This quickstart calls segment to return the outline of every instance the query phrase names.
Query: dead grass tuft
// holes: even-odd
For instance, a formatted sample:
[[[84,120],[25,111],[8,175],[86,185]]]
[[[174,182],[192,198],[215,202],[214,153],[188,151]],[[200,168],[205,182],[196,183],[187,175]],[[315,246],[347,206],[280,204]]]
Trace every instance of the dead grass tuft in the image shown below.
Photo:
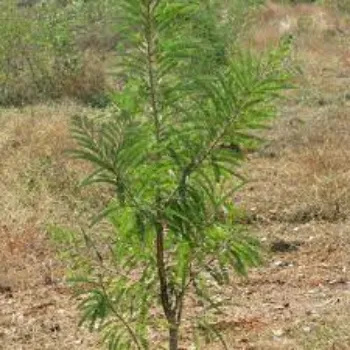
[[[106,102],[102,99],[106,99],[106,95],[111,88],[108,86],[107,79],[105,61],[104,57],[96,52],[94,51],[88,50],[84,52],[84,56],[82,60],[82,65],[77,74],[68,75],[63,81],[58,76],[58,78],[62,87],[61,96],[71,98],[75,98],[80,101],[100,107],[99,104],[103,107]]]

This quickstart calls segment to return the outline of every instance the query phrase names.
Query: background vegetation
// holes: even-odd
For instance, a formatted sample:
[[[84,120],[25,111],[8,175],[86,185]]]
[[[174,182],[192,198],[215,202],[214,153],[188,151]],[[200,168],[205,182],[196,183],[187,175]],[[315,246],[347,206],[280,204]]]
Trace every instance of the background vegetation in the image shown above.
[[[108,92],[118,90],[118,81],[113,80],[113,72],[117,69],[118,64],[109,65],[125,48],[121,40],[117,7],[118,0],[80,1],[29,1],[17,2],[13,0],[3,0],[0,4],[1,9],[0,70],[0,104],[4,106],[13,105],[17,106],[65,97],[72,98],[98,106],[106,106]],[[217,50],[216,55],[220,56],[224,47],[233,43],[233,36],[237,37],[246,11],[255,1],[246,2],[239,0],[227,2],[217,1],[213,12],[208,8],[207,14],[198,21],[197,34],[208,36],[209,41]],[[227,11],[227,24],[221,33],[212,30],[215,15],[224,5]],[[209,8],[214,9],[212,3]],[[230,37],[230,43],[226,40]]]
[[[99,107],[108,105],[109,92],[120,88],[120,82],[112,78],[118,68],[117,57],[125,48],[121,40],[117,7],[118,0],[85,1],[81,0],[24,1],[4,0],[0,4],[1,9],[0,68],[0,105],[7,106],[12,105],[17,106],[66,97],[75,99]],[[198,34],[207,36],[208,41],[216,50],[217,59],[222,58],[223,49],[232,46],[242,36],[256,8],[264,4],[263,0],[231,0],[219,1],[209,1],[206,15],[200,15],[200,23],[196,30]],[[340,11],[349,11],[348,2],[343,0],[331,1],[317,1]],[[224,8],[226,13],[220,33],[212,30],[214,17]],[[314,1],[288,1],[291,5],[314,2]]]

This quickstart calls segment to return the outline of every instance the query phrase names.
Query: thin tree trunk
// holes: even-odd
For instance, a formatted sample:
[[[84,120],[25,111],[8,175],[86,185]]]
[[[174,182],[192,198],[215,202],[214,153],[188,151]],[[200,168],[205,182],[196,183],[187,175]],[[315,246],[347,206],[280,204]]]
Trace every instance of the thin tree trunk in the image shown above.
[[[175,325],[173,324],[169,326],[169,350],[178,350],[178,343],[179,329],[178,325]]]

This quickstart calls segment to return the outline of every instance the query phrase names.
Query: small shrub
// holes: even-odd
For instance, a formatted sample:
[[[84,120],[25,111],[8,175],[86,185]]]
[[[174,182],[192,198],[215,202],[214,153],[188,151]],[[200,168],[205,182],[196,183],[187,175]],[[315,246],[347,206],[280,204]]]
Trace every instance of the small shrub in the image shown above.
[[[203,330],[213,336],[219,336],[212,323],[213,312],[221,309],[220,287],[230,281],[230,269],[244,275],[248,267],[259,263],[257,243],[236,222],[237,212],[230,197],[242,180],[235,170],[242,159],[242,152],[237,151],[240,146],[256,144],[258,139],[251,134],[252,129],[261,129],[274,114],[274,101],[285,85],[287,77],[281,65],[285,52],[277,50],[259,59],[246,52],[236,52],[233,59],[229,50],[217,59],[218,46],[207,45],[213,38],[200,31],[210,25],[214,38],[220,32],[221,20],[208,18],[205,6],[211,3],[159,0],[120,0],[120,12],[123,18],[121,35],[128,48],[122,58],[126,85],[123,91],[115,96],[116,109],[111,116],[107,114],[98,119],[78,117],[73,120],[72,133],[79,146],[72,155],[94,165],[96,169],[83,183],[88,184],[102,183],[111,185],[116,196],[94,222],[98,224],[103,217],[109,222],[109,230],[94,225],[91,230],[80,235],[64,230],[54,230],[54,236],[66,250],[70,243],[73,260],[71,274],[81,296],[82,322],[101,331],[105,343],[112,349],[141,349],[160,348],[162,342],[152,342],[152,334],[168,333],[167,342],[170,350],[179,350],[182,324],[194,330],[192,335],[195,343]],[[197,305],[195,314],[191,314],[187,309],[193,299]]]

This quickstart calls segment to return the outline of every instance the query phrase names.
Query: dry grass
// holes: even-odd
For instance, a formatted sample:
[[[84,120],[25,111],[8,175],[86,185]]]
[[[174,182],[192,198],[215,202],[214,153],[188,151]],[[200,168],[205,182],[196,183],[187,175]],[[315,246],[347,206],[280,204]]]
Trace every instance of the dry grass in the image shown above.
[[[292,34],[298,37],[298,45],[303,44],[305,39],[309,39],[320,48],[323,48],[324,41],[323,39],[333,35],[334,36],[343,32],[344,28],[348,25],[348,19],[338,15],[331,8],[313,4],[281,5],[269,0],[266,5],[262,9],[255,17],[255,25],[251,26],[251,30],[248,34],[249,42],[256,48],[263,49],[276,44],[281,37],[286,34]]]
[[[21,110],[9,110],[1,112],[0,121],[3,126],[0,145],[0,174],[1,178],[0,189],[2,196],[0,216],[1,225],[0,232],[4,238],[2,242],[8,248],[1,250],[2,255],[9,253],[22,265],[21,259],[16,258],[16,254],[27,253],[26,244],[32,245],[32,250],[39,255],[41,249],[45,250],[45,245],[40,248],[46,226],[50,223],[73,224],[77,222],[83,225],[87,217],[83,215],[89,206],[100,208],[104,199],[104,194],[99,191],[99,199],[95,198],[97,189],[82,190],[79,186],[79,181],[89,170],[86,164],[75,162],[68,158],[65,151],[73,147],[73,143],[69,136],[69,123],[70,117],[77,113],[91,114],[90,110],[68,103],[50,106],[38,106]],[[28,273],[28,281],[33,282],[34,278],[33,273]],[[31,264],[24,262],[24,267],[31,268]]]
[[[249,173],[252,181],[247,192],[244,196],[244,201],[247,207],[257,219],[265,221],[295,222],[307,222],[311,220],[337,221],[346,219],[350,212],[350,190],[348,186],[350,179],[350,173],[347,167],[350,157],[350,137],[347,132],[350,126],[349,114],[350,108],[342,107],[319,108],[315,111],[298,107],[302,119],[308,111],[311,115],[306,120],[293,118],[288,121],[282,122],[281,129],[282,135],[277,134],[277,128],[274,134],[275,140],[254,159],[249,163]],[[287,127],[289,132],[285,132]]]
[[[99,99],[105,98],[111,87],[107,80],[106,65],[106,56],[113,56],[113,54],[101,54],[97,51],[89,50],[79,53],[78,58],[72,57],[71,61],[77,60],[74,66],[69,67],[62,57],[53,57],[54,53],[40,56],[33,48],[32,51],[28,50],[27,56],[17,55],[13,57],[8,54],[8,57],[1,57],[1,59],[13,63],[7,66],[3,63],[1,72],[2,76],[0,84],[1,93],[0,100],[0,106],[21,106],[31,104],[35,104],[45,101],[56,100],[68,97],[89,104],[97,103]],[[20,46],[13,51],[21,51]]]
[[[261,239],[266,249],[265,265],[251,272],[248,280],[236,280],[226,292],[228,300],[225,317],[221,316],[216,326],[223,330],[230,349],[350,349],[350,277],[349,273],[350,239],[349,219],[350,209],[349,169],[350,147],[350,90],[350,31],[345,18],[323,7],[314,5],[283,6],[270,3],[257,17],[258,29],[249,34],[250,42],[254,47],[261,48],[274,44],[283,33],[292,33],[296,39],[293,61],[301,72],[296,78],[298,88],[291,92],[280,110],[280,116],[266,135],[268,143],[260,152],[251,155],[245,169],[252,181],[237,197],[251,219],[252,228]],[[77,113],[93,113],[91,111],[67,102],[59,105],[0,110],[0,192],[2,196],[0,213],[0,349],[100,349],[95,337],[82,330],[76,331],[78,317],[62,276],[62,266],[55,257],[46,235],[46,225],[52,222],[74,226],[85,222],[84,212],[102,205],[108,195],[94,189],[82,190],[77,186],[79,180],[88,170],[85,165],[70,161],[63,152],[72,145],[69,138],[68,123],[71,116]],[[274,244],[282,239],[294,249],[277,252]],[[210,343],[201,348],[210,350],[222,349],[220,344]]]
[[[38,106],[21,110],[1,110],[0,115],[1,130],[0,135],[0,191],[1,195],[0,214],[0,349],[51,349],[55,348],[96,349],[96,344],[90,335],[76,330],[76,311],[70,294],[62,283],[63,266],[55,258],[55,254],[52,250],[46,232],[46,226],[50,223],[57,223],[73,225],[86,222],[86,218],[82,215],[89,206],[101,207],[104,196],[99,190],[98,201],[96,189],[85,191],[78,187],[78,180],[87,173],[86,165],[71,162],[63,151],[73,146],[69,137],[68,124],[70,117],[77,113],[91,113],[87,110],[68,103],[50,106]]]
[[[85,50],[82,60],[82,66],[77,74],[68,75],[64,80],[60,80],[57,85],[61,84],[61,91],[58,91],[58,97],[62,97],[75,98],[80,101],[99,107],[103,107],[106,103],[107,94],[112,88],[107,79],[106,66],[106,62],[107,58],[113,57],[113,53],[102,55],[92,50]],[[55,79],[61,79],[58,75]]]

